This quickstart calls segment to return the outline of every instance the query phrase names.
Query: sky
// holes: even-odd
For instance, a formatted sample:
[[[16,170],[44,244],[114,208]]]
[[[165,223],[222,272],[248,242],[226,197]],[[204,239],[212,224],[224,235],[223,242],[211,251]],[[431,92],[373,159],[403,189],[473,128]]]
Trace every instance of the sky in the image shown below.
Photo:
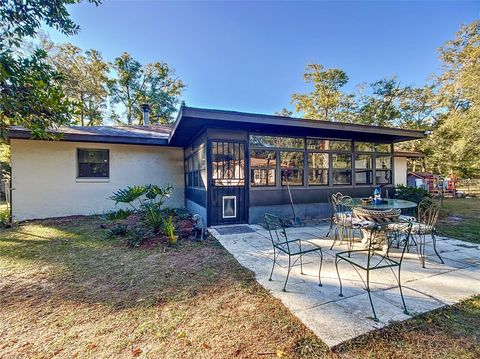
[[[176,75],[188,86],[182,97],[188,106],[223,109],[271,114],[285,107],[292,109],[290,98],[292,93],[309,91],[310,87],[303,82],[304,68],[310,62],[320,63],[329,68],[342,68],[350,78],[345,90],[351,92],[358,83],[368,83],[390,76],[397,76],[403,85],[423,86],[433,73],[439,71],[438,48],[452,37],[461,25],[480,18],[480,1],[304,1],[215,1],[211,2],[203,1],[103,0],[103,4],[98,7],[85,3],[68,7],[73,19],[82,28],[78,35],[66,37],[53,30],[46,31],[54,42],[70,42],[84,49],[97,48],[109,62],[125,50],[142,63],[165,61],[176,69]]]

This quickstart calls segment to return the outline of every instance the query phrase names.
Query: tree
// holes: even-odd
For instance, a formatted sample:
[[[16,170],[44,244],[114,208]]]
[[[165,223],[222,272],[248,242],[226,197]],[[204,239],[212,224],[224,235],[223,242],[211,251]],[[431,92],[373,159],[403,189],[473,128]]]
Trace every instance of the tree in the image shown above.
[[[127,124],[133,124],[135,119],[138,124],[142,124],[143,119],[140,105],[144,103],[149,104],[151,108],[150,112],[152,122],[167,123],[172,122],[172,116],[176,108],[180,101],[180,96],[185,86],[182,81],[177,78],[173,69],[167,64],[163,62],[159,62],[143,65],[132,57],[131,55],[125,52],[114,60],[111,67],[115,70],[116,77],[109,82],[109,91],[112,103],[116,105],[120,104],[123,108],[127,118]]]
[[[5,135],[6,129],[9,125],[21,125],[30,129],[33,136],[42,137],[48,136],[48,128],[69,123],[69,105],[64,96],[60,83],[61,77],[47,61],[47,55],[45,51],[38,49],[28,55],[19,50],[24,37],[35,37],[42,22],[67,35],[73,35],[79,31],[79,27],[70,18],[66,5],[76,3],[80,0],[60,0],[56,1],[40,0],[19,1],[15,0],[0,0],[0,126],[2,135]],[[98,5],[100,0],[87,0]]]
[[[469,24],[462,27],[453,40],[449,41],[439,50],[440,58],[443,63],[442,73],[436,77],[437,94],[436,99],[438,105],[441,110],[439,117],[438,124],[429,140],[429,144],[433,155],[428,159],[431,166],[444,173],[457,174],[466,177],[480,176],[480,128],[479,124],[480,114],[480,21],[476,20]]]
[[[348,82],[348,76],[342,69],[328,69],[324,70],[324,66],[320,64],[307,64],[304,76],[304,81],[309,84],[313,84],[313,90],[307,94],[298,93],[292,94],[292,104],[294,104],[296,112],[302,112],[305,118],[324,120],[331,121],[335,121],[337,112],[344,96],[340,89]]]
[[[275,115],[285,117],[292,117],[294,112],[284,107],[282,110],[275,112]]]
[[[402,98],[408,90],[408,88],[402,88],[400,84],[395,77],[393,78],[386,78],[372,83],[366,88],[364,84],[359,87],[360,94],[358,100],[358,112],[356,122],[369,125],[388,126],[393,126],[398,125],[401,117],[400,102]]]
[[[62,77],[61,86],[65,94],[72,104],[73,110],[72,114],[74,122],[83,126],[88,125],[97,125],[102,124],[105,111],[107,107],[107,101],[108,93],[107,89],[109,65],[103,59],[100,53],[96,50],[90,50],[84,51],[77,47],[68,43],[57,46],[50,42],[44,42],[43,46],[49,50],[50,58],[52,63],[56,70]]]

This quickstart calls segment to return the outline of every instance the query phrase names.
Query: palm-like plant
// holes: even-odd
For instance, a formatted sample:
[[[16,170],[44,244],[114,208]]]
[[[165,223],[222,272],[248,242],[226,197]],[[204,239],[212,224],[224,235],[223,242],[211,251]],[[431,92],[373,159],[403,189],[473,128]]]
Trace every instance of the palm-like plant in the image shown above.
[[[143,196],[147,194],[148,190],[147,186],[130,186],[125,189],[121,189],[115,192],[109,199],[115,201],[115,205],[119,203],[124,203],[129,205],[136,211],[138,211],[137,207],[132,203],[139,199],[141,205],[143,205],[142,195]]]
[[[148,185],[136,186],[132,186],[116,191],[109,199],[114,200],[115,204],[122,203],[128,204],[137,212],[141,212],[142,215],[145,222],[154,232],[158,232],[164,222],[161,211],[161,207],[165,201],[173,193],[173,188],[170,184],[165,187],[161,187],[157,185],[149,184]],[[134,204],[138,201],[140,205],[138,209]]]

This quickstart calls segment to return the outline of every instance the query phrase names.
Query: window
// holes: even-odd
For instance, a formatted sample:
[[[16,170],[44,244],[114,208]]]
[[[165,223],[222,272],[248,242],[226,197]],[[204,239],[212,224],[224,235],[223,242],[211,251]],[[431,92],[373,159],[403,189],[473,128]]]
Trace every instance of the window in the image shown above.
[[[376,169],[391,169],[392,163],[392,157],[390,156],[377,156],[376,159]]]
[[[340,154],[334,153],[336,154],[332,154],[333,178],[333,185],[350,185],[352,181],[352,169],[351,154]]]
[[[360,185],[373,184],[373,156],[368,154],[356,154],[355,157],[355,183]]]
[[[327,149],[338,151],[342,151],[351,152],[352,150],[352,146],[351,141],[341,140],[330,140],[329,148]]]
[[[308,185],[328,185],[329,167],[329,153],[312,152],[308,154]]]
[[[252,186],[276,186],[276,151],[260,150],[250,150],[250,168],[251,176],[250,180]]]
[[[185,160],[185,181],[187,187],[204,187],[205,185],[203,180],[202,173],[206,170],[205,149],[203,146],[198,146],[192,149],[192,150]]]
[[[307,149],[314,150],[329,150],[342,151],[351,152],[352,148],[351,145],[351,141],[345,140],[338,140],[318,139],[307,139]]]
[[[266,147],[289,148],[294,148],[303,149],[305,145],[304,138],[296,137],[284,137],[272,136],[254,135],[250,135],[250,145],[253,147]]]
[[[78,159],[78,169],[77,178],[109,178],[109,150],[105,149],[78,149],[77,153]]]
[[[312,150],[328,150],[329,148],[329,140],[321,139],[307,139],[307,149]]]
[[[388,171],[376,170],[376,183],[379,184],[392,184],[391,171]]]
[[[379,143],[375,144],[375,151],[378,152],[390,153],[391,151],[391,145],[389,144],[377,144]]]
[[[355,141],[355,151],[358,152],[371,152],[386,153],[390,153],[391,151],[391,145],[387,143],[387,144],[378,143],[362,142]]]
[[[374,143],[364,142],[357,142],[356,140],[355,145],[355,151],[358,152],[373,152],[375,149],[375,145]]]
[[[304,152],[296,151],[280,151],[281,180],[282,186],[287,185],[287,179],[290,186],[302,186],[303,184],[304,155]]]
[[[376,175],[376,183],[379,184],[391,184],[392,182],[392,157],[390,156],[379,156],[377,155],[375,160],[376,172],[375,177]]]

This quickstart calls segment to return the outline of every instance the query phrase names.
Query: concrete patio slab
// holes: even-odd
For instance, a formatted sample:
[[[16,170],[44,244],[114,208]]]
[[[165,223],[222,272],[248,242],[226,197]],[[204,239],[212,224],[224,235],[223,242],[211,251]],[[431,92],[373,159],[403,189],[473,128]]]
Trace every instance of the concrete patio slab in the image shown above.
[[[443,237],[438,238],[437,246],[445,263],[443,265],[427,243],[427,253],[426,268],[422,268],[414,247],[405,255],[401,273],[405,301],[408,309],[408,314],[403,313],[403,306],[395,277],[389,269],[373,273],[371,283],[372,297],[379,322],[373,321],[370,303],[362,281],[352,267],[344,262],[340,267],[344,297],[339,297],[339,283],[335,265],[335,256],[339,251],[346,250],[346,246],[337,244],[331,251],[332,238],[325,238],[330,224],[325,223],[321,225],[306,227],[288,228],[287,233],[291,239],[301,239],[321,247],[323,252],[323,264],[321,272],[322,287],[318,286],[318,273],[320,258],[315,252],[304,256],[303,274],[301,274],[299,262],[291,271],[286,293],[282,290],[288,267],[287,256],[279,257],[271,282],[269,278],[273,263],[273,252],[268,231],[260,225],[249,225],[254,232],[237,234],[222,235],[214,228],[209,229],[212,234],[238,261],[241,265],[253,271],[258,282],[279,300],[323,341],[331,347],[394,322],[405,320],[422,313],[455,303],[471,296],[480,294],[480,246],[470,243]],[[355,248],[360,248],[361,244],[356,242]],[[400,255],[393,251],[392,257]]]

